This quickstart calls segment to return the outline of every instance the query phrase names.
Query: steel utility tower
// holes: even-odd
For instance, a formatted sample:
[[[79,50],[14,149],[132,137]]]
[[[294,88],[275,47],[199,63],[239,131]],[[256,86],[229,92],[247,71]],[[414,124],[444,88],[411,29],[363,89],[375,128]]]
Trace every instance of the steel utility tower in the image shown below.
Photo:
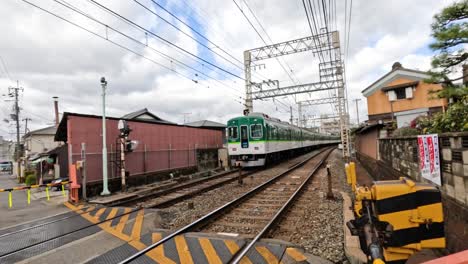
[[[338,31],[332,31],[302,38],[278,43],[244,51],[245,82],[246,88],[246,95],[245,104],[248,112],[253,112],[253,100],[305,93],[310,93],[320,91],[331,91],[329,98],[310,100],[308,104],[315,104],[332,103],[338,112],[340,123],[341,138],[343,149],[343,155],[345,158],[349,157],[349,141],[348,137],[349,131],[347,107],[345,95],[344,68],[344,64],[341,58],[340,43]],[[277,82],[277,87],[271,89],[263,89],[266,83],[269,88],[272,81],[260,83],[255,83],[251,81],[251,71],[252,63],[258,61],[302,52],[311,51],[316,54],[325,52],[328,56],[322,56],[327,59],[319,64],[319,71],[320,81],[318,82],[282,87]],[[253,91],[251,87],[257,87],[259,91]],[[299,119],[301,119],[302,114],[300,110],[299,115]],[[300,109],[303,106],[299,105]]]

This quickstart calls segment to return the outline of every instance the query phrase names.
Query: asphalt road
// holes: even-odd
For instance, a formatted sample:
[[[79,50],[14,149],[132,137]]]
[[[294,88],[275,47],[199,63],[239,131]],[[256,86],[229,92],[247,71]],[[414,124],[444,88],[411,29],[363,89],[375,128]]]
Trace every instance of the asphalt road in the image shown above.
[[[8,192],[0,192],[0,229],[26,222],[62,213],[67,211],[67,209],[63,204],[64,199],[59,196],[51,198],[50,202],[45,200],[47,199],[32,200],[30,205],[27,204],[27,195],[26,191],[12,191],[13,203],[12,208],[9,208],[8,201]],[[3,189],[20,186],[15,178],[8,174],[0,174],[0,188]]]

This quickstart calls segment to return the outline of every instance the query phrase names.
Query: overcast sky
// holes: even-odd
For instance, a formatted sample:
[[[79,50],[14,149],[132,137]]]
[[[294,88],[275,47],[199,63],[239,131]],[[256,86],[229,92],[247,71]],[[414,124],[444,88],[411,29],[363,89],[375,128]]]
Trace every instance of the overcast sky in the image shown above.
[[[24,90],[21,94],[21,118],[31,118],[30,130],[53,124],[53,96],[58,96],[60,112],[74,112],[101,115],[101,96],[100,77],[105,76],[108,81],[107,102],[107,115],[117,117],[145,107],[162,118],[182,124],[185,112],[190,121],[205,119],[225,123],[227,119],[243,113],[244,81],[198,60],[151,36],[106,12],[91,1],[79,0],[61,0],[109,26],[107,30],[105,26],[82,16],[52,0],[29,0],[34,4],[90,30],[102,38],[71,25],[20,0],[3,0],[0,9],[0,55],[4,63],[0,64],[0,94],[7,94],[9,86],[16,86],[16,79]],[[433,15],[452,2],[447,0],[420,0],[364,1],[354,0],[352,7],[349,53],[346,63],[348,100],[361,98],[359,112],[360,120],[367,119],[366,103],[360,92],[378,78],[390,70],[394,61],[400,61],[404,67],[425,70],[429,70],[432,51],[427,47],[431,43],[430,28]],[[264,45],[232,0],[154,0],[210,40],[210,43],[170,16],[149,0],[124,0],[95,0],[117,13],[203,59],[243,78],[243,51]],[[301,0],[246,0],[274,43],[307,36],[310,32]],[[310,51],[281,58],[282,65],[292,70],[290,74],[297,83],[318,82],[318,60]],[[290,104],[296,109],[295,100],[327,96],[319,93],[310,96],[304,95],[264,101],[254,101],[254,109],[288,121]],[[294,84],[276,60],[267,60],[264,68],[253,71],[255,81],[266,79],[279,80],[281,87]],[[14,124],[4,122],[11,112],[12,104],[6,96],[0,102],[0,135],[13,138]],[[344,46],[345,1],[338,0],[336,25]],[[333,114],[331,107],[324,106],[307,109],[307,115]],[[242,0],[236,0],[258,30],[262,30]],[[178,31],[140,5],[145,6],[185,32]],[[356,108],[350,100],[349,109],[352,123],[356,121]],[[106,40],[106,38],[147,58],[141,57]],[[117,29],[140,43],[128,39],[111,29]],[[267,42],[268,38],[260,31]],[[199,44],[189,37],[197,39]]]

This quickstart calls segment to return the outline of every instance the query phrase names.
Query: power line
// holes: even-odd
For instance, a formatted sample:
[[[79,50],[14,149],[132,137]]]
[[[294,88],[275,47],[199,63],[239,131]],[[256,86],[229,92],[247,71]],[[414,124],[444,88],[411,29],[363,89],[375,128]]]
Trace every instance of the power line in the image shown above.
[[[61,1],[53,0],[56,2],[67,8],[71,9],[71,10],[76,12],[101,25],[106,27],[106,29],[109,29],[141,45],[150,49],[171,62],[171,63],[175,62],[188,68],[198,73],[219,83],[224,86],[233,90],[240,93],[240,92],[235,89],[231,87],[226,85],[218,80],[191,66],[181,61],[163,53],[155,49],[146,43],[140,41],[135,38],[128,35],[98,20],[82,11],[76,7],[70,4],[63,0]],[[156,62],[156,64],[172,71],[180,75],[185,78],[195,82],[195,80],[190,77],[181,74],[171,68]],[[104,39],[109,40],[107,37]],[[155,63],[154,61],[151,62]]]
[[[5,62],[4,63],[4,58],[3,60],[2,56],[0,56],[0,59],[3,66],[4,70],[6,74],[6,75],[11,82],[13,82],[8,70],[8,69]]]
[[[349,13],[348,32],[347,39],[346,50],[345,55],[346,59],[348,58],[349,50],[350,35],[351,31],[350,32],[351,26],[352,10],[352,0],[350,0],[350,8]]]
[[[157,2],[153,0],[151,0],[152,2],[171,16],[189,28],[198,35],[205,39],[210,43],[214,45],[217,49],[218,48],[235,60],[240,63],[243,64],[242,62],[234,57],[229,53],[220,47],[220,45],[216,44],[209,39],[201,33],[195,29],[175,15],[173,13]],[[134,0],[136,2],[141,5],[150,12],[158,17],[160,17],[151,10],[144,6],[140,3],[138,1]],[[267,78],[257,73],[255,74],[262,77],[263,78]],[[265,33],[267,32],[264,29]],[[256,21],[260,23],[258,20]]]
[[[136,2],[136,3],[146,10],[174,28],[193,40],[203,47],[207,49],[221,58],[232,64],[234,66],[242,70],[244,70],[233,62],[206,45],[181,29],[172,23],[156,13],[143,4],[136,0],[133,1]],[[216,45],[215,45],[218,49],[220,47]]]
[[[172,17],[187,27],[192,31],[222,51],[230,57],[242,65],[243,63],[239,60],[226,51],[219,45],[213,42],[197,30],[193,28],[193,27],[186,23],[163,6],[161,5],[157,2],[153,0],[151,0],[152,2],[167,13]],[[146,7],[146,6],[142,4],[136,0],[133,0],[137,3],[149,11],[156,16],[166,21],[166,20],[162,18],[154,12]]]
[[[232,76],[242,80],[246,80],[245,79],[236,74],[229,71],[217,65],[206,60],[175,44],[168,40],[149,30],[137,24],[123,16],[119,14],[99,3],[93,0],[89,0],[92,2],[101,7],[127,21],[138,27],[148,33],[159,39],[169,45],[174,47],[179,50],[183,51],[183,52],[208,64]]]
[[[257,29],[246,15],[245,13],[235,0],[233,0],[233,1],[244,17],[257,34],[265,45],[269,45],[268,44],[262,36]],[[276,59],[282,68],[287,74],[291,80],[295,83],[288,71],[285,68],[279,60],[277,57]],[[266,32],[265,29],[264,31]],[[268,34],[267,35],[269,38]],[[271,37],[270,40],[271,42]]]

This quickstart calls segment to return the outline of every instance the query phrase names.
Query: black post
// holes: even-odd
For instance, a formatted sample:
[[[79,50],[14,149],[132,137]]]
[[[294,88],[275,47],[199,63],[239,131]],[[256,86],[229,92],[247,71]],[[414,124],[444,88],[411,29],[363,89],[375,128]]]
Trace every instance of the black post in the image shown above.
[[[332,183],[330,170],[330,166],[327,164],[326,168],[327,172],[328,189],[327,195],[327,199],[334,199],[334,196],[332,190]]]
[[[243,184],[242,173],[242,166],[239,165],[238,168],[238,173],[239,171],[238,178],[238,184],[241,185]]]

